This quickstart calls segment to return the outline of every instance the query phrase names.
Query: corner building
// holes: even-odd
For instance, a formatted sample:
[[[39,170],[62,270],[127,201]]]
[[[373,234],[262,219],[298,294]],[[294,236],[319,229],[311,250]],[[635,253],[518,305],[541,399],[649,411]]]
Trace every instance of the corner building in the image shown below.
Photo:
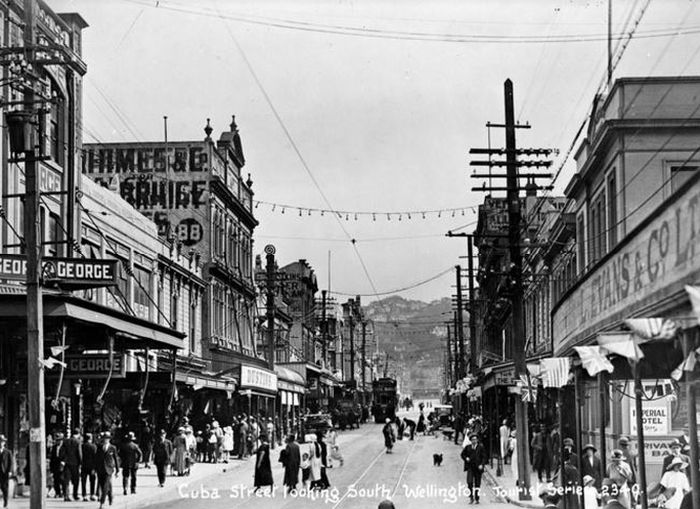
[[[241,140],[234,118],[228,131],[222,133],[216,143],[211,137],[213,130],[209,124],[204,129],[206,136],[203,141],[85,144],[82,171],[84,176],[116,191],[137,210],[155,222],[160,236],[182,246],[183,250],[201,259],[206,287],[202,305],[202,351],[200,360],[179,359],[180,370],[200,373],[202,380],[194,382],[181,379],[181,388],[191,392],[189,410],[204,416],[229,420],[234,413],[256,411],[272,415],[272,405],[257,406],[254,396],[261,394],[274,400],[277,388],[274,373],[267,369],[267,363],[257,351],[255,341],[255,291],[252,262],[253,231],[258,223],[253,214],[252,182],[241,175],[245,162]],[[220,384],[222,377],[234,381],[239,390],[234,394],[228,382]]]

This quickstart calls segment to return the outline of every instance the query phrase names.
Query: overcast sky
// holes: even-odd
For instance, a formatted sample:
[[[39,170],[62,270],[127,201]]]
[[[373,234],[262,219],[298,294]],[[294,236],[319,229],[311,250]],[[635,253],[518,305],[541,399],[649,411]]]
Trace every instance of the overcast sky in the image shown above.
[[[332,291],[368,294],[395,290],[429,279],[462,262],[466,249],[463,240],[444,238],[447,230],[473,231],[476,215],[467,209],[481,203],[484,194],[471,192],[468,148],[487,146],[486,121],[503,122],[503,81],[513,79],[517,119],[532,124],[532,130],[518,130],[518,145],[562,149],[554,167],[559,167],[606,71],[607,0],[412,1],[342,0],[331,1],[47,0],[56,12],[78,11],[90,25],[84,32],[83,53],[88,66],[84,100],[85,142],[163,140],[163,115],[168,115],[170,141],[203,139],[206,118],[211,118],[215,139],[236,114],[256,200],[305,208],[301,218],[297,210],[261,205],[254,211],[261,224],[255,231],[256,254],[269,242],[276,246],[280,265],[305,257],[316,270],[322,287],[328,286],[328,259],[331,252]],[[652,0],[615,71],[615,76],[700,75],[700,2],[688,0]],[[306,209],[396,212],[464,208],[463,212],[407,216],[342,218],[342,225],[329,214],[307,213]],[[613,0],[613,31],[618,34],[635,25],[646,0]],[[452,294],[453,272],[400,294],[425,301]],[[561,192],[573,170],[570,158],[555,186]],[[503,146],[503,131],[492,129],[492,146]]]

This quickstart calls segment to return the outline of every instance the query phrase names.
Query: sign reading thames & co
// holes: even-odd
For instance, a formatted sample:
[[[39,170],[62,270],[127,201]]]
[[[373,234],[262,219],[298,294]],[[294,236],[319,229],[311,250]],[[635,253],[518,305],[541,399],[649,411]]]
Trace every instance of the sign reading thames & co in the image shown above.
[[[68,286],[84,288],[97,287],[116,285],[117,281],[117,260],[98,259],[61,258],[42,258],[42,277],[47,284],[53,283],[62,286]],[[26,280],[27,264],[26,257],[21,255],[13,255],[1,254],[0,259],[0,279],[11,280]]]
[[[694,179],[681,195],[676,195],[650,214],[649,218],[629,233],[627,237],[591,272],[587,274],[553,310],[552,319],[555,355],[564,352],[609,326],[613,326],[642,309],[650,315],[654,315],[653,306],[661,304],[662,300],[684,292],[684,285],[700,276],[698,260],[700,256],[700,179]]]

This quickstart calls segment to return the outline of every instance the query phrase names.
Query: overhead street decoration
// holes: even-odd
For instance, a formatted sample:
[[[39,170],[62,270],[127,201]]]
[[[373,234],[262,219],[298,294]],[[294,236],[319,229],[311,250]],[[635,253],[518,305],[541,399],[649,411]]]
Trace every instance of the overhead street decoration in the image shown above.
[[[102,259],[56,258],[52,257],[42,259],[42,276],[46,286],[56,285],[65,288],[77,289],[117,285],[117,260]],[[27,261],[25,256],[2,254],[0,258],[0,279],[24,281],[26,279]]]

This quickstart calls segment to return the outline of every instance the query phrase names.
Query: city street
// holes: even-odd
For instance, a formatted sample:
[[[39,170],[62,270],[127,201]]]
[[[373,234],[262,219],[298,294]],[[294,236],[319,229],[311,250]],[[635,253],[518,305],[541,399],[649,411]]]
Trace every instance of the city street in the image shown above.
[[[286,495],[281,485],[283,470],[277,459],[280,449],[273,451],[273,476],[277,484],[272,496],[268,490],[255,496],[252,492],[253,461],[249,460],[231,471],[219,473],[193,483],[174,478],[168,480],[168,502],[153,506],[172,509],[191,509],[195,507],[244,507],[248,509],[273,507],[284,508],[328,507],[333,509],[376,508],[380,501],[387,498],[392,500],[398,509],[415,509],[431,507],[465,506],[469,501],[458,446],[451,442],[429,436],[417,436],[414,441],[407,440],[397,441],[392,454],[385,454],[380,424],[365,424],[359,430],[345,431],[338,436],[345,460],[344,466],[335,465],[327,473],[333,488],[325,492],[299,493],[296,497]],[[486,508],[504,505],[495,502],[494,494],[485,485],[480,506]],[[443,453],[444,460],[441,467],[433,467],[432,457],[433,453]],[[417,411],[401,415],[417,418]],[[174,486],[178,486],[176,500],[172,500]]]

